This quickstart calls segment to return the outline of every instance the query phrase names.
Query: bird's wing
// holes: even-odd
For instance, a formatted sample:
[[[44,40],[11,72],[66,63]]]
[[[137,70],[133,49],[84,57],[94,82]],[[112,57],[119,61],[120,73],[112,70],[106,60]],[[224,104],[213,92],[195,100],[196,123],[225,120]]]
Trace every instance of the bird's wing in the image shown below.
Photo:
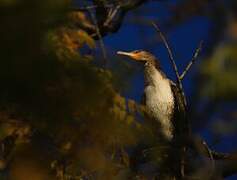
[[[178,138],[183,138],[179,136],[185,136],[186,135],[187,135],[189,126],[187,122],[186,110],[184,100],[182,95],[179,89],[176,84],[171,81],[171,87],[174,97],[175,102],[175,106],[173,114],[174,117],[173,118],[175,130],[175,135],[176,135],[180,137]]]
[[[144,92],[141,99],[141,104],[144,105],[146,104],[146,94]]]

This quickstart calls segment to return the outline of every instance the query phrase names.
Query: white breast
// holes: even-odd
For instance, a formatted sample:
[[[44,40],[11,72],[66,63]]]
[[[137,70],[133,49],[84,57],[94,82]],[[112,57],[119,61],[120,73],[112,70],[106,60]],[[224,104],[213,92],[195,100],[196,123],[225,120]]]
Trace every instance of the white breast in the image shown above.
[[[151,69],[146,73],[146,77],[147,85],[145,88],[146,102],[146,106],[148,110],[149,115],[153,118],[159,122],[161,128],[160,130],[164,137],[170,140],[173,138],[172,132],[173,130],[173,126],[171,121],[174,105],[174,99],[169,80],[165,78],[154,68],[155,69]]]

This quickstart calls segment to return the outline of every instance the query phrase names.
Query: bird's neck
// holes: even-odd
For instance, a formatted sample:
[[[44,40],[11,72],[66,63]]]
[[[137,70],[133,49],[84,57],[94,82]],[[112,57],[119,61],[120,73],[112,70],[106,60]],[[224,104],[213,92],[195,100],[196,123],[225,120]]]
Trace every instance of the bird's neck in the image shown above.
[[[158,69],[152,64],[147,63],[146,65],[145,63],[145,73],[144,71],[145,79],[145,87],[144,91],[146,99],[145,102],[146,106],[151,117],[158,121],[160,125],[160,130],[159,130],[164,138],[170,142],[172,140],[173,136],[173,126],[171,122],[172,115],[174,108],[174,104],[175,104],[171,86],[170,81],[164,74],[162,70]]]
[[[165,74],[163,72],[158,66],[158,69],[155,63],[147,62],[146,62],[144,70],[145,78],[145,84],[148,85],[152,85],[156,86],[156,85],[161,83],[158,83],[164,80],[167,80],[167,78]]]

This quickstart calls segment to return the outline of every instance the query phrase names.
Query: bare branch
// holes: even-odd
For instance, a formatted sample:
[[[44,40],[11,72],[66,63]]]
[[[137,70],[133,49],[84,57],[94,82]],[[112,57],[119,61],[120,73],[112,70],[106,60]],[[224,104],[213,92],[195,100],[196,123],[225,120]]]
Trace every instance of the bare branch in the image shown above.
[[[211,150],[211,151],[213,158],[213,159],[218,160],[224,160],[229,158],[230,156],[230,154],[218,152]]]
[[[222,153],[211,150],[208,146],[206,142],[202,138],[198,137],[192,136],[189,142],[191,143],[189,144],[191,148],[195,151],[196,151],[201,155],[209,157],[210,159],[217,160],[225,160],[229,158],[230,156],[230,154]]]
[[[232,175],[237,174],[237,152],[229,153],[223,153],[214,151],[209,148],[206,142],[202,139],[197,137],[192,137],[195,138],[191,140],[191,147],[201,155],[205,156],[211,159],[212,163],[212,167],[216,174],[218,174],[223,177],[227,177]]]
[[[215,169],[215,163],[212,152],[205,141],[202,141],[202,144],[208,153],[208,155],[211,161],[211,173],[212,171],[211,175],[214,171]]]
[[[171,62],[173,68],[176,76],[176,80],[178,84],[178,87],[182,95],[183,101],[184,99],[185,106],[187,106],[186,98],[184,92],[182,84],[178,70],[177,66],[175,62],[173,54],[169,45],[164,34],[163,34],[158,26],[158,25],[153,22],[152,23],[153,27],[154,27],[159,34],[159,35],[165,46],[168,52],[169,58]]]
[[[69,8],[69,10],[74,11],[86,11],[95,9],[100,7],[107,8],[111,8],[115,6],[112,4],[107,4],[103,6],[95,5],[93,5],[81,7],[73,7]]]
[[[126,1],[117,1],[109,4],[105,2],[97,1],[93,1],[93,4],[86,6],[87,5],[80,7],[71,7],[70,6],[69,11],[83,11],[87,12],[96,10],[96,13],[100,11],[99,16],[100,17],[96,16],[95,19],[99,20],[97,24],[100,34],[101,37],[105,36],[109,33],[113,33],[118,31],[120,28],[123,22],[123,20],[128,11],[132,10],[147,2],[147,0],[130,0]],[[86,31],[95,39],[101,39],[96,31],[96,30],[91,32],[91,30],[88,30],[90,31]]]
[[[152,24],[156,30],[159,34],[159,35],[165,46],[168,52],[170,63],[171,61],[172,66],[176,76],[176,80],[178,85],[178,90],[182,97],[183,104],[185,113],[186,115],[187,104],[185,94],[183,89],[182,84],[178,70],[177,65],[176,65],[172,51],[165,36],[161,31],[159,27],[153,21]],[[185,139],[183,139],[183,146],[181,156],[180,169],[181,177],[184,178],[185,176],[185,156],[187,144]],[[185,119],[186,128],[188,136],[190,132],[190,128],[189,124],[190,124],[187,118],[183,118]]]
[[[202,40],[199,44],[199,45],[194,54],[194,55],[189,63],[184,70],[180,77],[181,80],[183,80],[183,79],[187,73],[190,69],[191,67],[195,62],[196,61],[199,54],[203,46],[203,42]]]
[[[96,28],[96,32],[98,37],[99,37],[99,42],[101,47],[102,53],[104,60],[104,65],[108,64],[107,63],[107,54],[105,46],[103,41],[102,36],[100,32],[100,30],[98,26],[96,18],[93,12],[91,12],[93,11],[89,9],[88,11],[89,11],[91,18]]]
[[[111,9],[110,14],[109,12],[108,17],[104,23],[104,26],[108,26],[113,19],[116,15],[120,7],[120,5],[118,5],[118,7],[117,5],[115,9]]]

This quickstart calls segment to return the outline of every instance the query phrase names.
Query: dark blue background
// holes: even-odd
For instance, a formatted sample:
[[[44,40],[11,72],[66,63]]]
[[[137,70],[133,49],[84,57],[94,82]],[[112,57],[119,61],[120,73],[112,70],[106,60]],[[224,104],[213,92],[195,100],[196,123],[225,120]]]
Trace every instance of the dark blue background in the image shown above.
[[[121,28],[117,33],[106,36],[103,40],[108,51],[112,57],[116,56],[116,51],[120,50],[129,51],[139,49],[143,49],[151,52],[156,55],[161,62],[163,69],[171,79],[176,80],[169,60],[167,51],[162,43],[158,39],[157,33],[152,26],[143,25],[139,25],[132,23],[134,19],[151,21],[152,20],[160,22],[161,26],[163,21],[171,15],[165,3],[153,1],[145,4],[127,14]],[[206,16],[202,16],[190,18],[190,19],[184,23],[177,26],[167,33],[165,32],[167,35],[175,56],[176,62],[180,70],[181,71],[187,64],[191,58],[201,39],[204,40],[204,52],[207,47],[210,30],[212,23]],[[212,145],[212,136],[208,129],[197,132],[210,144],[211,148],[225,152],[230,152],[237,148],[237,145],[232,143],[235,142],[234,137],[223,138],[221,143],[217,145]],[[143,75],[141,70],[141,73],[137,73],[134,77],[131,85],[132,89],[124,94],[128,98],[134,99],[139,102],[143,93]],[[197,70],[198,72],[198,62],[192,69],[190,73],[183,82],[185,91],[189,102],[192,101],[191,94],[193,86],[193,78]],[[152,45],[147,44],[146,41],[155,39]],[[226,179],[231,180],[237,179],[237,176],[233,176]],[[169,1],[169,5],[173,4],[177,1]],[[203,61],[205,59],[200,58],[199,61]],[[119,60],[118,56],[115,60]]]

